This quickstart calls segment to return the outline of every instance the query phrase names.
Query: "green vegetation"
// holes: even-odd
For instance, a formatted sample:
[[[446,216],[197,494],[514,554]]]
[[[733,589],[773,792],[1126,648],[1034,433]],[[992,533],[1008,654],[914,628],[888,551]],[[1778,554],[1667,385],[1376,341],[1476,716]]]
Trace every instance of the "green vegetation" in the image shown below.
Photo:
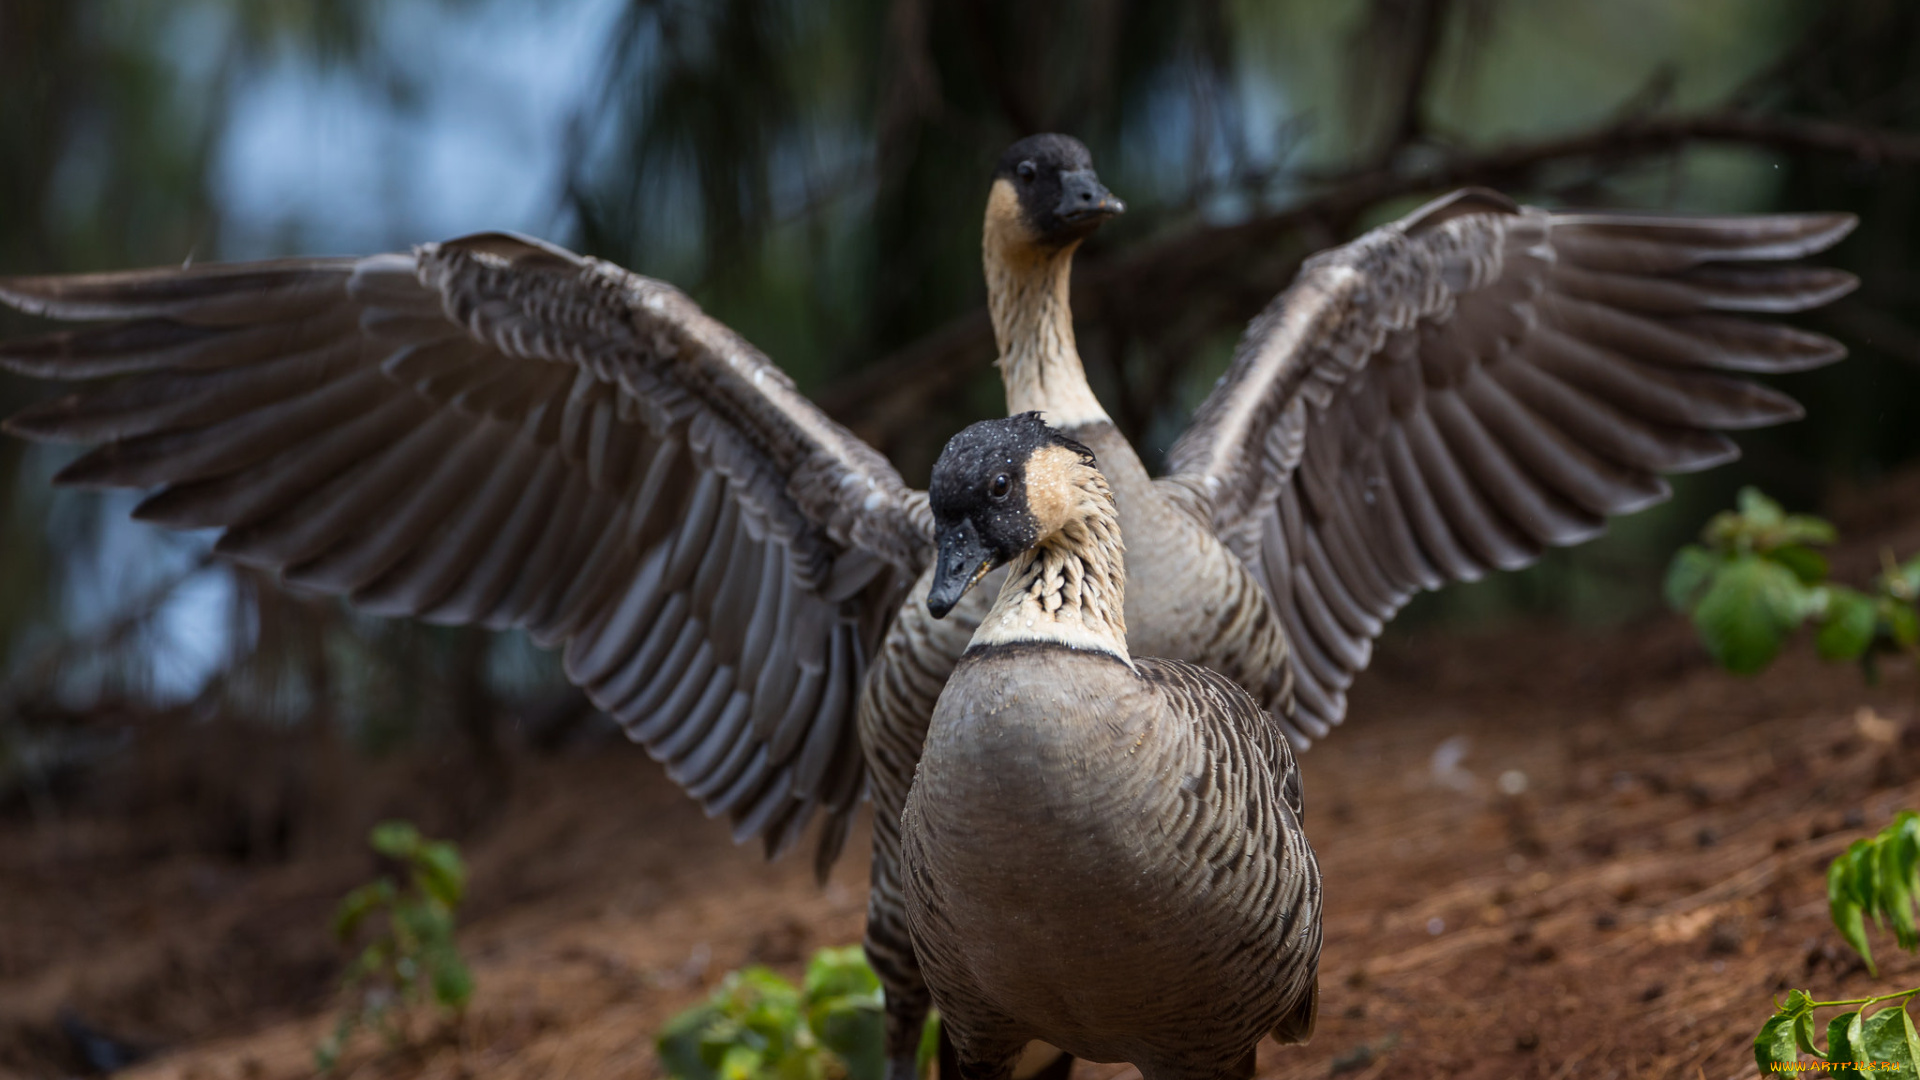
[[[1890,552],[1882,552],[1883,567],[1867,593],[1828,581],[1829,561],[1815,549],[1835,542],[1835,527],[1818,517],[1786,513],[1780,504],[1750,486],[1739,493],[1737,510],[1717,513],[1702,531],[1700,544],[1683,547],[1670,563],[1665,586],[1669,603],[1690,616],[1703,642],[1719,664],[1741,675],[1763,671],[1802,624],[1814,624],[1816,646],[1823,659],[1860,662],[1869,681],[1876,677],[1875,657],[1885,653],[1903,654],[1920,663],[1920,624],[1916,623],[1915,599],[1920,593],[1920,556],[1898,565]],[[1755,1036],[1753,1053],[1762,1073],[1813,1071],[1830,1076],[1920,1075],[1920,1038],[1905,1003],[1920,992],[1917,987],[1863,998],[1824,1001],[1801,989],[1791,990]],[[1829,913],[1837,930],[1877,975],[1865,923],[1891,930],[1900,949],[1920,949],[1916,907],[1920,902],[1920,815],[1904,810],[1877,837],[1857,840],[1828,866]],[[1828,1019],[1824,1051],[1816,1043],[1818,1011],[1851,1008]],[[1803,1053],[1815,1061],[1800,1066]]]
[[[1920,1063],[1920,1037],[1906,1008],[1907,1000],[1920,993],[1919,987],[1863,998],[1821,1002],[1802,990],[1791,990],[1754,1039],[1755,1058],[1763,1072],[1796,1071],[1781,1068],[1799,1062],[1802,1052],[1825,1064],[1822,1074],[1843,1077],[1863,1077],[1853,1063],[1880,1063],[1871,1075],[1915,1075]],[[1870,915],[1878,926],[1892,929],[1898,947],[1913,952],[1920,944],[1915,918],[1916,892],[1920,890],[1920,815],[1904,810],[1875,838],[1857,840],[1828,867],[1829,908],[1836,927],[1876,974],[1865,930],[1865,917]],[[1816,1011],[1851,1006],[1853,1010],[1831,1017],[1826,1028],[1826,1050],[1815,1046]],[[1897,1065],[1901,1071],[1893,1074],[1886,1063]],[[1869,1006],[1884,1005],[1869,1014]]]
[[[1816,646],[1823,659],[1860,662],[1870,683],[1876,676],[1877,656],[1900,653],[1920,663],[1920,619],[1916,613],[1916,597],[1920,597],[1920,555],[1898,565],[1890,552],[1882,552],[1883,569],[1866,592],[1828,581],[1829,563],[1816,549],[1836,539],[1834,526],[1817,517],[1786,513],[1778,503],[1751,487],[1741,490],[1737,510],[1718,513],[1701,532],[1702,544],[1685,546],[1673,557],[1666,579],[1666,598],[1676,609],[1689,614],[1704,644],[1720,664],[1739,674],[1756,674],[1775,658],[1790,635],[1808,621],[1816,626]]]
[[[1860,839],[1830,865],[1828,875],[1830,911],[1836,927],[1861,956],[1873,973],[1877,973],[1866,936],[1864,918],[1870,914],[1878,927],[1891,927],[1900,948],[1910,951],[1920,948],[1920,932],[1916,932],[1915,905],[1916,868],[1920,868],[1920,815],[1904,810],[1874,840]]]
[[[316,1063],[322,1072],[332,1069],[356,1028],[374,1027],[391,1043],[404,1042],[406,1013],[430,1000],[436,1007],[459,1015],[473,993],[473,979],[454,942],[457,912],[465,893],[466,869],[456,845],[448,841],[426,840],[411,823],[395,821],[380,824],[371,832],[370,843],[376,852],[399,863],[407,872],[404,886],[386,874],[353,890],[341,901],[334,914],[333,931],[343,944],[351,944],[362,929],[383,915],[378,929],[350,965],[342,983],[348,1002],[332,1034],[316,1050]]]
[[[707,1002],[673,1018],[658,1036],[659,1055],[670,1075],[681,1080],[747,1080],[764,1077],[782,1080],[877,1080],[885,1074],[884,1024],[881,987],[858,946],[822,949],[811,960],[800,988],[766,967],[755,966],[729,973]],[[938,1019],[929,1020],[919,1055],[922,1074],[935,1053]]]

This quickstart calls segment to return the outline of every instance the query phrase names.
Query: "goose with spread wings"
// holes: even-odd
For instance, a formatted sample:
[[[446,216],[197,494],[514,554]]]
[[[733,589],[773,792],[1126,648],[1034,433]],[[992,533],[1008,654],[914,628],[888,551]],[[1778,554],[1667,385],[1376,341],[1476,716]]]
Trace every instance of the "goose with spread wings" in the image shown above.
[[[220,553],[379,613],[526,631],[564,652],[566,671],[704,806],[778,854],[822,817],[817,866],[833,862],[863,789],[877,802],[868,950],[887,987],[894,1066],[909,1066],[927,996],[913,959],[897,882],[899,814],[935,701],[982,612],[963,604],[939,623],[925,612],[933,529],[926,503],[881,456],[824,415],[765,357],[671,286],[525,238],[490,233],[395,254],[0,280],[0,300],[39,316],[104,324],[0,344],[0,364],[30,375],[85,384],[9,420],[18,436],[95,445],[61,474],[61,482],[151,490],[136,515],[173,528],[221,528]],[[1726,432],[1798,417],[1793,401],[1740,376],[1811,369],[1844,355],[1831,339],[1749,316],[1815,308],[1853,287],[1844,272],[1778,263],[1825,250],[1853,227],[1846,214],[1690,217],[1545,212],[1478,189],[1455,193],[1312,259],[1251,327],[1228,370],[1154,480],[1089,389],[1074,342],[1067,283],[1076,247],[1122,206],[1100,185],[1084,146],[1062,135],[1016,142],[996,166],[985,219],[984,266],[1010,412],[1035,410],[1099,455],[1128,535],[1128,647],[1210,666],[1247,688],[1294,740],[1321,737],[1345,715],[1344,693],[1385,623],[1415,592],[1520,566],[1667,495],[1660,475],[1706,468],[1736,455]]]
[[[1092,394],[1076,348],[1068,299],[1072,256],[1085,237],[1125,208],[1100,185],[1085,147],[1069,137],[1044,134],[1014,144],[997,166],[985,218],[983,257],[1010,414],[1034,410],[1094,453],[1113,491],[1126,537],[1126,645],[1137,654],[1192,661],[1228,676],[1252,693],[1296,746],[1325,735],[1345,717],[1345,693],[1387,620],[1418,591],[1530,564],[1548,548],[1594,537],[1609,517],[1640,509],[1668,495],[1660,475],[1705,469],[1738,453],[1725,433],[1799,417],[1794,401],[1739,375],[1798,371],[1839,360],[1845,351],[1831,339],[1747,315],[1800,312],[1849,292],[1855,279],[1837,270],[1777,264],[1826,249],[1854,227],[1848,214],[1694,217],[1557,213],[1520,206],[1489,190],[1460,190],[1306,262],[1294,283],[1253,322],[1227,370],[1169,456],[1167,475],[1154,479]],[[974,589],[943,622],[912,601],[890,627],[860,703],[875,811],[867,949],[886,987],[894,1080],[904,1079],[927,998],[906,919],[898,829],[935,700],[997,588]],[[914,586],[916,602],[933,586],[929,573]]]

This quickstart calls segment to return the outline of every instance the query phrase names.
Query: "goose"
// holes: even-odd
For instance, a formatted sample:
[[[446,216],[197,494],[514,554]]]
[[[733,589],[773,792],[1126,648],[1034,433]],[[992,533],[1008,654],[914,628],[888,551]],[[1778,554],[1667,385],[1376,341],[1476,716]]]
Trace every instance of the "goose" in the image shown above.
[[[1008,412],[1034,411],[1096,455],[1116,502],[1126,545],[1125,643],[1134,654],[1185,659],[1230,677],[1268,710],[1299,749],[1344,720],[1346,688],[1369,661],[1372,640],[1415,593],[1531,564],[1549,547],[1575,544],[1601,533],[1607,519],[1666,499],[1665,474],[1702,470],[1738,456],[1726,432],[1800,417],[1797,403],[1736,374],[1799,371],[1840,360],[1845,349],[1821,335],[1741,316],[1812,309],[1852,290],[1856,279],[1835,269],[1764,265],[1825,250],[1855,227],[1851,214],[1691,217],[1555,212],[1522,206],[1484,188],[1455,191],[1304,263],[1293,284],[1253,320],[1224,373],[1154,478],[1096,399],[1077,351],[1069,302],[1070,267],[1079,245],[1125,207],[1101,185],[1083,143],[1051,133],[1016,141],[997,163],[984,217],[983,263]],[[907,1080],[930,997],[919,971],[900,874],[900,821],[936,699],[997,591],[992,579],[938,621],[924,602],[934,578],[927,566],[885,637],[858,706],[875,812],[865,948],[886,990],[890,1080]],[[1071,1060],[1056,1059],[1048,1076],[1065,1076]]]
[[[840,853],[863,791],[875,802],[867,952],[885,987],[892,1080],[909,1076],[929,998],[915,963],[898,876],[899,818],[937,696],[987,606],[984,589],[938,621],[926,611],[934,538],[925,493],[806,398],[772,361],[673,286],[529,237],[491,232],[384,254],[0,279],[0,300],[35,316],[93,324],[0,343],[0,367],[77,386],[7,420],[15,436],[92,447],[57,475],[60,483],[147,490],[134,516],[170,528],[219,530],[219,554],[377,614],[526,632],[709,813],[777,857],[819,820],[814,867],[823,876]],[[1477,188],[1453,193],[1311,259],[1251,328],[1156,480],[1098,406],[1075,349],[1067,291],[1074,250],[1123,206],[1106,191],[1077,140],[1048,134],[1015,142],[993,170],[982,243],[990,306],[1011,411],[1037,410],[1098,455],[1129,537],[1128,644],[1136,653],[1200,662],[1244,686],[1302,746],[1343,719],[1344,694],[1385,623],[1415,592],[1526,564],[1666,495],[1662,474],[1707,468],[1737,455],[1725,431],[1797,418],[1797,404],[1739,375],[1809,369],[1844,355],[1831,339],[1742,316],[1807,310],[1853,287],[1840,271],[1766,264],[1823,251],[1853,228],[1848,214],[1689,217],[1545,212]]]
[[[1092,452],[1030,412],[973,425],[952,438],[934,467],[930,489],[938,552],[927,607],[940,618],[993,567],[1011,568],[938,699],[903,815],[903,869],[910,929],[961,1079],[1005,1079],[1036,1038],[1086,1060],[1132,1062],[1148,1080],[1253,1076],[1255,1044],[1270,1031],[1283,1043],[1307,1040],[1317,1012],[1322,897],[1317,862],[1302,830],[1300,773],[1276,719],[1235,682],[1203,666],[1131,654],[1123,598],[1131,582],[1115,498]]]

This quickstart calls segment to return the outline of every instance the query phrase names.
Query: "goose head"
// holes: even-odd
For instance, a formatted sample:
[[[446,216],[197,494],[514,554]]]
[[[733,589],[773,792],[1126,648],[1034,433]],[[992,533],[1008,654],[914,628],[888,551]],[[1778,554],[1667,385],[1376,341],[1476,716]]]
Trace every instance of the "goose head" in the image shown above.
[[[931,615],[943,618],[972,586],[991,571],[1054,537],[1072,521],[1086,513],[1087,480],[1098,475],[1092,451],[1046,424],[1037,411],[972,424],[950,440],[934,467],[928,492],[939,554],[927,602]]]
[[[1005,150],[996,168],[988,203],[986,226],[988,239],[1009,253],[1025,251],[1044,256],[1075,246],[1110,219],[1124,212],[1126,206],[1101,183],[1086,147],[1074,137],[1057,134],[1040,134],[1021,139]]]

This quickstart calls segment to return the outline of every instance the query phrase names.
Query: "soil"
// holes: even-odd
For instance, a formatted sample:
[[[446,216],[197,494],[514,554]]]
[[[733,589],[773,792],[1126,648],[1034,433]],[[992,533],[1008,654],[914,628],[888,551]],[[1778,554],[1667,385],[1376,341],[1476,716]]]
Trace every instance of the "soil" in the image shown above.
[[[1881,973],[1872,977],[1830,927],[1823,876],[1830,857],[1920,799],[1920,687],[1909,669],[1889,663],[1875,688],[1797,645],[1759,679],[1715,671],[1683,621],[1664,616],[1602,632],[1543,625],[1390,638],[1356,690],[1347,727],[1303,756],[1310,833],[1324,872],[1327,907],[1320,1027],[1309,1047],[1261,1046],[1262,1077],[1751,1077],[1751,1039],[1779,993],[1802,986],[1829,1000],[1920,983],[1920,962],[1874,932]],[[727,969],[758,961],[794,975],[814,948],[859,940],[866,866],[860,835],[823,889],[803,856],[770,865],[697,811],[642,753],[609,738],[552,755],[516,754],[490,773],[456,750],[364,761],[321,738],[238,723],[144,716],[121,719],[134,736],[112,763],[0,812],[0,1076],[53,1077],[124,1068],[124,1077],[255,1080],[312,1076],[314,1046],[332,1025],[342,956],[326,929],[334,901],[379,869],[362,844],[371,822],[400,814],[462,842],[473,872],[461,937],[479,988],[462,1022],[418,1022],[400,1047],[362,1036],[344,1058],[338,1075],[359,1078],[660,1076],[652,1037],[670,1015],[703,998]],[[1868,571],[1880,544],[1920,549],[1912,515],[1873,516],[1888,498],[1860,498],[1852,521],[1865,535],[1836,561]],[[1132,1071],[1081,1063],[1081,1080]]]

